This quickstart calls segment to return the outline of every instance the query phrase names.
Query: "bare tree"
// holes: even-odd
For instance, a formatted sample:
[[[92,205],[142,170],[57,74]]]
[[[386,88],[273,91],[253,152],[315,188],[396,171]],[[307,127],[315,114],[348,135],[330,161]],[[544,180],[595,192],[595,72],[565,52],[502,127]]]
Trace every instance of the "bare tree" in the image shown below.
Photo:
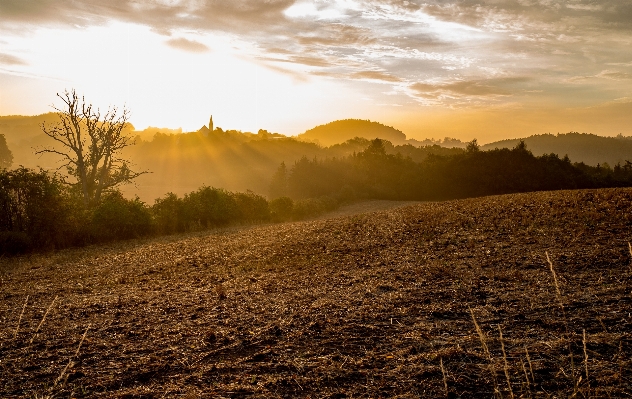
[[[61,145],[40,149],[36,154],[51,153],[61,156],[63,164],[60,169],[65,167],[69,175],[75,178],[76,182],[66,182],[79,187],[85,207],[98,203],[102,193],[121,184],[129,182],[148,171],[134,172],[129,167],[130,162],[120,157],[121,150],[134,144],[132,137],[126,134],[125,130],[129,117],[129,111],[124,108],[120,114],[117,107],[112,107],[102,116],[100,111],[85,101],[84,97],[79,98],[74,89],[57,95],[64,103],[62,109],[52,106],[58,113],[60,121],[51,125],[42,124],[42,131]]]

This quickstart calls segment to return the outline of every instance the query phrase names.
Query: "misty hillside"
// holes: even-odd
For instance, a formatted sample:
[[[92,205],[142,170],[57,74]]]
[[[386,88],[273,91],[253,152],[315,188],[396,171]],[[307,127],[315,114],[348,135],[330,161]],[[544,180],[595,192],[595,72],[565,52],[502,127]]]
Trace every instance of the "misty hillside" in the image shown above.
[[[423,141],[407,140],[405,134],[398,130],[375,122],[356,120],[343,120],[316,127],[297,137],[289,137],[263,130],[255,133],[217,129],[182,134],[181,130],[153,128],[137,131],[129,123],[128,134],[136,138],[136,145],[126,148],[123,155],[133,163],[132,169],[152,172],[136,179],[134,184],[121,187],[126,196],[132,198],[137,195],[145,202],[150,203],[169,192],[182,196],[205,185],[235,191],[251,191],[265,196],[269,195],[273,176],[283,162],[290,171],[297,162],[304,159],[320,163],[334,158],[338,160],[361,153],[369,147],[371,138],[380,137],[384,140],[384,152],[389,155],[400,155],[417,163],[423,162],[429,154],[451,156],[463,153],[462,148],[445,148],[451,146],[458,147],[463,142],[453,139]],[[594,165],[607,163],[613,167],[619,162],[625,165],[625,160],[632,160],[632,140],[621,137],[602,137],[590,134],[568,133],[570,134],[532,136],[524,139],[528,148],[534,155],[551,154],[568,155],[571,161]],[[30,117],[16,116],[0,117],[0,134],[4,134],[9,148],[13,153],[13,168],[22,165],[31,168],[42,167],[48,171],[60,167],[59,157],[49,154],[38,156],[34,150],[52,145],[53,141],[41,132],[41,123],[52,123],[57,116],[53,113]],[[485,145],[480,149],[492,149],[498,147],[514,148],[520,139],[502,141]],[[335,180],[331,171],[324,178],[330,184]],[[307,136],[320,143],[305,141]],[[341,139],[336,144],[325,145]],[[390,178],[394,184],[402,185]],[[341,181],[342,186],[350,182]],[[433,143],[424,146],[419,143]]]
[[[395,144],[404,144],[406,141],[406,135],[401,131],[389,126],[386,126],[377,122],[373,122],[366,120],[350,119],[339,120],[315,127],[297,136],[302,140],[316,142],[324,146],[329,146],[342,143],[353,138],[358,137],[371,140],[377,138],[387,140]]]
[[[0,116],[0,134],[4,134],[8,146],[14,157],[13,164],[13,168],[21,165],[31,168],[41,167],[48,170],[59,168],[59,158],[50,154],[38,155],[35,154],[36,150],[46,147],[52,146],[55,142],[42,132],[42,124],[49,126],[59,122],[57,114],[53,112],[34,116],[21,116],[17,115],[5,116]],[[127,124],[125,129],[128,134],[140,135],[147,137],[145,131],[135,132],[132,124]]]
[[[126,148],[123,155],[134,163],[133,169],[152,172],[136,179],[135,184],[120,187],[125,195],[132,198],[137,195],[144,201],[150,203],[169,192],[182,195],[195,190],[204,185],[223,188],[233,191],[251,190],[263,195],[268,195],[272,176],[282,162],[289,167],[303,158],[313,159],[344,158],[366,150],[370,143],[368,138],[352,137],[344,142],[327,147],[264,130],[254,133],[217,128],[205,134],[198,132],[182,133],[180,129],[169,129],[150,127],[141,131],[134,130],[133,125],[129,124],[127,133],[135,138],[136,145]],[[0,133],[5,135],[8,145],[14,156],[13,167],[21,165],[31,168],[57,169],[60,165],[59,157],[50,154],[36,155],[34,150],[53,145],[54,141],[42,133],[40,125],[44,122],[51,123],[57,116],[53,113],[28,117],[19,116],[0,117]],[[417,162],[423,161],[429,154],[449,155],[463,150],[456,148],[443,148],[432,141],[433,145],[419,146],[410,144],[400,145],[384,142],[387,154],[401,154]],[[370,128],[381,127],[397,132],[378,123],[361,123]]]
[[[608,163],[611,167],[619,163],[624,164],[626,160],[632,161],[632,140],[623,136],[613,137],[605,137],[592,134],[572,132],[571,133],[554,135],[550,134],[535,135],[522,139],[509,139],[491,143],[481,146],[481,149],[486,150],[497,148],[514,148],[522,140],[536,156],[553,153],[563,156],[567,155],[574,162],[583,162],[594,167],[598,164]]]
[[[9,144],[18,143],[22,141],[31,139],[42,134],[41,125],[42,123],[47,122],[58,121],[57,115],[53,112],[34,116],[22,116],[18,115],[0,116],[0,134],[4,134]]]

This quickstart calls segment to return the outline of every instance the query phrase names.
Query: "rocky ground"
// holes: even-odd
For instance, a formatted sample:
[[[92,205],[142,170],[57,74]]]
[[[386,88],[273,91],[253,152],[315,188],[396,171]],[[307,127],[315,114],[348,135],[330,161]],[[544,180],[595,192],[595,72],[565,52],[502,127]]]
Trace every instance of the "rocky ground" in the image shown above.
[[[407,205],[379,211],[360,206],[362,213],[346,212],[311,221],[240,228],[100,246],[0,261],[0,397],[215,398],[330,398],[617,397],[632,397],[632,270],[631,265],[632,189],[610,189],[535,193]]]

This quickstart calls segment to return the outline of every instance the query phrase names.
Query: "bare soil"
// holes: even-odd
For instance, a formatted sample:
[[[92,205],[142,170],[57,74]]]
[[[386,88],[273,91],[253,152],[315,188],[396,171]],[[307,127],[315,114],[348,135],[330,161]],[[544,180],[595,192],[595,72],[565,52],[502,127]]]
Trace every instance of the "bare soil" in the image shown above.
[[[573,397],[632,397],[632,273],[629,243],[632,232],[632,188],[530,193],[434,203],[370,205],[355,215],[353,209],[313,221],[248,227],[100,246],[2,261],[0,277],[0,397],[215,398],[376,398]]]

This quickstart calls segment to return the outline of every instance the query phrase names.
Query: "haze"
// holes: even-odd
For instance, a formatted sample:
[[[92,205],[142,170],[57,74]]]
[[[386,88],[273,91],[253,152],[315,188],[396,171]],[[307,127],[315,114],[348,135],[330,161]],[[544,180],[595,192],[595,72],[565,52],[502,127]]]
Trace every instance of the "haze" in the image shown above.
[[[132,0],[58,2],[53,0],[7,0],[0,2],[0,115],[31,115],[50,112],[56,93],[73,87],[96,105],[126,105],[132,112],[131,122],[139,129],[155,126],[198,130],[212,113],[220,127],[250,131],[266,129],[292,135],[333,120],[347,118],[370,119],[396,127],[415,139],[450,136],[465,140],[477,137],[481,143],[533,134],[578,131],[605,135],[632,135],[632,5],[627,1],[556,1],[552,0],[472,1],[333,0],[329,1],[257,0],[214,1]]]

